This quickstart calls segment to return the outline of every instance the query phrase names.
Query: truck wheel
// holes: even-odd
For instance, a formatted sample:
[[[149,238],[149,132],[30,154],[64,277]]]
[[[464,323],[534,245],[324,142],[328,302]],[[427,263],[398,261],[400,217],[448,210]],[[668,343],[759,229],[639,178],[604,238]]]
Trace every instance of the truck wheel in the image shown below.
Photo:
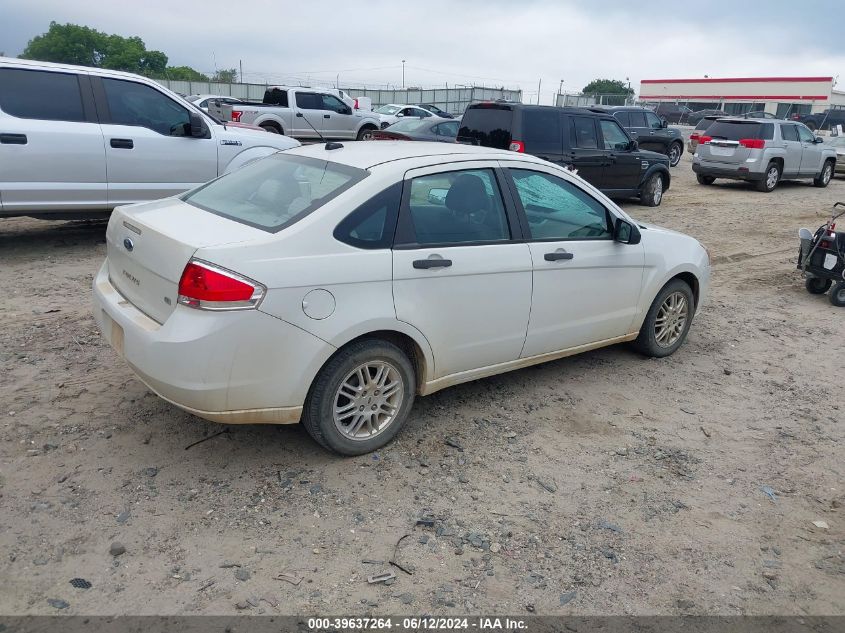
[[[278,134],[282,134],[282,132],[277,125],[270,123],[259,125],[267,132]]]
[[[677,142],[673,142],[670,146],[667,154],[669,158],[671,168],[677,166],[681,159],[683,152],[683,145]]]
[[[845,282],[839,282],[831,289],[829,296],[829,300],[832,305],[838,307],[845,307]]]
[[[821,188],[827,187],[833,175],[833,162],[829,160],[824,163],[821,173],[813,181],[814,186]]]
[[[805,288],[810,294],[821,295],[828,291],[832,284],[832,280],[815,277],[810,277],[805,280]]]
[[[372,140],[372,134],[377,128],[370,126],[364,126],[359,131],[357,135],[357,141],[365,141]]]
[[[664,188],[663,178],[658,172],[649,177],[641,189],[640,196],[640,203],[645,206],[656,207],[661,204]]]
[[[697,179],[698,183],[702,185],[711,185],[715,182],[715,178],[711,176],[704,175],[698,174]]]
[[[755,185],[758,191],[769,193],[773,191],[776,188],[781,176],[781,171],[779,165],[772,161],[767,167],[762,180],[757,181]]]

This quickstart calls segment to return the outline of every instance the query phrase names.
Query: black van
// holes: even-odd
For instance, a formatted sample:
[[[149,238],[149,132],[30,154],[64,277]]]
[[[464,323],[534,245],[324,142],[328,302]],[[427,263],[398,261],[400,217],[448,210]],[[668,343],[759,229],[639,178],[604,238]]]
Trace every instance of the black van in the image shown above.
[[[506,102],[484,102],[469,105],[462,119],[457,138],[458,142],[528,153],[568,168],[575,168],[580,176],[612,198],[637,197],[645,206],[658,206],[670,184],[669,159],[665,155],[640,149],[615,118],[608,114],[586,109],[530,105]]]

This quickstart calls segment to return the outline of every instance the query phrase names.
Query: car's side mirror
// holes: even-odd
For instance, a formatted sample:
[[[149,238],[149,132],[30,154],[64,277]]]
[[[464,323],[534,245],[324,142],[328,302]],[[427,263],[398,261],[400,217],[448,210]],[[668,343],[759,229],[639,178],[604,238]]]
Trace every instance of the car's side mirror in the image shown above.
[[[666,128],[668,127],[668,122],[666,119],[662,119],[661,122],[661,128],[665,129]]]
[[[633,224],[621,218],[617,218],[615,222],[614,231],[614,240],[617,242],[631,245],[640,243],[641,239],[641,234],[638,228]]]
[[[400,118],[406,116],[403,113],[399,112],[396,115],[396,117]]]
[[[628,151],[637,151],[638,149],[638,144],[637,140],[630,140],[627,147]]]
[[[201,138],[206,136],[206,130],[202,118],[198,113],[190,112],[189,116],[190,118],[190,136],[196,138]]]
[[[343,111],[342,114],[350,115],[353,113],[353,109],[349,106],[347,105]]]
[[[824,142],[824,140],[822,137],[818,136],[817,135],[814,139],[814,143],[818,144]]]

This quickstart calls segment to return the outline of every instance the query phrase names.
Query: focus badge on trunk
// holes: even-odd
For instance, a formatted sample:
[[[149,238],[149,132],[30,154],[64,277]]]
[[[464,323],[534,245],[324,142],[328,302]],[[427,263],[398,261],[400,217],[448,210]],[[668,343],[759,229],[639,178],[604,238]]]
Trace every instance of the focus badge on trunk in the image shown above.
[[[127,251],[133,251],[134,247],[134,243],[129,237],[123,239],[123,244]]]

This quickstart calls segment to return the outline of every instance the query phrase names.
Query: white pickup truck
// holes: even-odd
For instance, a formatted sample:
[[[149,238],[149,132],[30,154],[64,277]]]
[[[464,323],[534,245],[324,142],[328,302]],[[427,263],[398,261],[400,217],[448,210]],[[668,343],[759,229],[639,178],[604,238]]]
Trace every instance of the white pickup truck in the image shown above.
[[[286,135],[299,139],[369,140],[373,132],[380,128],[380,120],[373,112],[365,110],[355,110],[331,91],[297,87],[272,86],[267,88],[262,102],[246,102],[233,105],[232,121],[257,125],[268,131]]]
[[[119,205],[167,197],[195,187],[254,160],[300,144],[291,138],[224,124],[153,81],[130,73],[0,57],[0,216],[28,216],[54,219],[75,218],[102,214]]]

